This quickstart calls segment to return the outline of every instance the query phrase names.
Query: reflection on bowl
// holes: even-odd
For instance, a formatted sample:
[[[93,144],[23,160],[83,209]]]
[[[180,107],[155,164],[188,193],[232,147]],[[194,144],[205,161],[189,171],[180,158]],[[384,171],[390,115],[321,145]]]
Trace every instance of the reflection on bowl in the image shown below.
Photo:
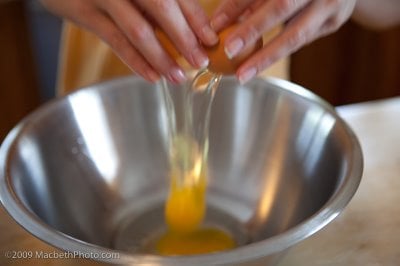
[[[341,212],[356,191],[362,174],[362,153],[356,137],[331,106],[308,91],[287,81],[255,79],[244,86],[239,84],[232,78],[223,78],[214,101],[210,129],[208,208],[205,223],[218,227],[232,234],[240,246],[229,251],[198,256],[164,257],[148,253],[143,247],[148,239],[164,229],[163,204],[168,190],[167,119],[159,86],[147,83],[138,78],[130,77],[95,85],[49,103],[30,115],[12,130],[0,148],[0,194],[2,203],[14,219],[35,236],[65,251],[99,254],[95,259],[116,264],[149,265],[272,265],[288,248],[321,229]],[[183,87],[174,87],[172,96],[178,101]]]

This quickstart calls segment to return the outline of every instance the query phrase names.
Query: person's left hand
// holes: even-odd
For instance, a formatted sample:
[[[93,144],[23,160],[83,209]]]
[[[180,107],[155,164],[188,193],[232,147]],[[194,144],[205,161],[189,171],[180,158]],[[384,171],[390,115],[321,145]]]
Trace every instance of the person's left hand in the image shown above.
[[[351,15],[357,0],[223,0],[211,19],[211,23],[216,31],[218,31],[241,18],[241,23],[236,31],[226,38],[225,45],[225,49],[227,56],[232,58],[243,50],[255,43],[262,35],[275,27],[275,26],[284,24],[283,30],[260,50],[243,63],[236,72],[238,79],[243,83],[255,76],[276,61],[291,54],[303,46],[318,38],[337,30]]]

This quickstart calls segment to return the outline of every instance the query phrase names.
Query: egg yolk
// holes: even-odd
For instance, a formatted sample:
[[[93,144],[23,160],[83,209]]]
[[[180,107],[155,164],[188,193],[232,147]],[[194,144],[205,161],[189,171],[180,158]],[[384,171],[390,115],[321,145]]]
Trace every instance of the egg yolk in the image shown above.
[[[155,246],[151,249],[162,255],[168,256],[179,255],[191,255],[208,253],[221,251],[234,248],[236,244],[234,240],[230,235],[219,229],[215,228],[202,228],[201,224],[204,218],[206,209],[206,193],[207,181],[204,169],[202,168],[201,161],[199,157],[191,170],[185,173],[186,174],[183,178],[172,171],[170,183],[170,190],[165,207],[165,216],[168,229],[163,235],[155,241]],[[180,142],[180,148],[182,149],[181,140]],[[183,155],[189,156],[187,153]]]
[[[174,142],[176,151],[173,158],[173,162],[177,163],[189,158],[194,159],[192,167],[182,173],[181,168],[177,169],[173,165],[170,177],[170,190],[165,207],[165,216],[168,229],[160,238],[156,239],[155,244],[153,248],[158,254],[167,256],[176,255],[191,255],[222,251],[235,247],[235,241],[230,235],[219,229],[215,228],[202,228],[201,224],[204,218],[206,209],[206,193],[207,181],[202,158],[197,151],[195,143],[186,139],[178,137]]]
[[[230,235],[221,230],[214,228],[202,228],[188,234],[177,234],[172,232],[168,232],[161,236],[161,237],[156,244],[155,248],[156,252],[162,255],[168,256],[179,255],[192,255],[209,253],[214,252],[218,252],[234,248],[235,246],[235,242]]]
[[[203,220],[205,214],[206,206],[205,198],[206,182],[204,175],[203,177],[199,177],[198,181],[191,182],[190,184],[183,184],[179,185],[177,179],[172,176],[169,196],[166,203],[165,214],[167,224],[170,230],[181,234],[192,232],[197,229]],[[184,177],[188,179],[192,177]]]

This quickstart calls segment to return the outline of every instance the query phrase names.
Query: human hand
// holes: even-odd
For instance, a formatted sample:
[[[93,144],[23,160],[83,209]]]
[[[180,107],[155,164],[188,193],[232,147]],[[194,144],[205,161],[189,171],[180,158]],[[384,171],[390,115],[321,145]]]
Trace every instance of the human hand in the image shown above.
[[[326,35],[338,29],[351,15],[357,0],[224,0],[214,14],[211,20],[211,24],[217,32],[240,18],[241,23],[235,32],[226,38],[225,45],[225,49],[227,56],[232,58],[242,50],[256,42],[262,35],[275,27],[275,26],[285,24],[281,32],[241,65],[236,72],[238,79],[243,83],[252,78],[278,60],[289,55],[305,45],[318,38]]]
[[[352,17],[356,22],[365,27],[369,29],[378,30],[384,30],[400,25],[400,1],[396,0],[383,0],[379,1],[373,0],[358,0],[354,11]]]
[[[45,7],[52,12],[68,19],[82,26],[97,35],[112,47],[115,53],[135,72],[153,83],[159,79],[161,74],[174,83],[179,83],[185,80],[185,73],[176,62],[164,49],[155,35],[154,28],[159,27],[168,35],[181,55],[194,67],[198,68],[206,66],[208,62],[207,56],[199,42],[209,45],[215,44],[219,39],[210,26],[208,17],[196,0],[73,0],[41,0]]]

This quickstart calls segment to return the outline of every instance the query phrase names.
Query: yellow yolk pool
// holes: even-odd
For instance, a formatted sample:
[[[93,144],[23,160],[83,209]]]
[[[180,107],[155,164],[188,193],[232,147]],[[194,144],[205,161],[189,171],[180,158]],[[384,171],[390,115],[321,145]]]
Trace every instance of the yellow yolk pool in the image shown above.
[[[182,180],[178,180],[177,176],[171,174],[171,183],[170,192],[165,205],[165,216],[168,229],[161,237],[157,239],[153,248],[158,254],[167,256],[178,255],[191,255],[217,252],[234,248],[236,244],[233,238],[227,233],[219,229],[209,227],[205,228],[200,226],[204,218],[206,209],[206,188],[207,184],[206,175],[201,171],[196,171],[196,167]]]
[[[235,242],[230,235],[221,230],[214,228],[201,228],[191,233],[185,234],[179,234],[172,232],[168,232],[163,235],[158,241],[155,248],[157,252],[161,255],[169,256],[178,255],[192,255],[201,254],[224,251],[235,247]]]
[[[206,210],[206,194],[207,180],[205,160],[196,143],[192,140],[179,136],[174,140],[174,151],[172,157],[172,169],[170,175],[170,189],[168,197],[165,204],[165,219],[168,228],[166,232],[153,242],[153,246],[152,250],[161,255],[191,255],[222,251],[235,247],[235,241],[230,235],[220,229],[207,227],[207,228],[202,227],[202,223],[204,219]]]

